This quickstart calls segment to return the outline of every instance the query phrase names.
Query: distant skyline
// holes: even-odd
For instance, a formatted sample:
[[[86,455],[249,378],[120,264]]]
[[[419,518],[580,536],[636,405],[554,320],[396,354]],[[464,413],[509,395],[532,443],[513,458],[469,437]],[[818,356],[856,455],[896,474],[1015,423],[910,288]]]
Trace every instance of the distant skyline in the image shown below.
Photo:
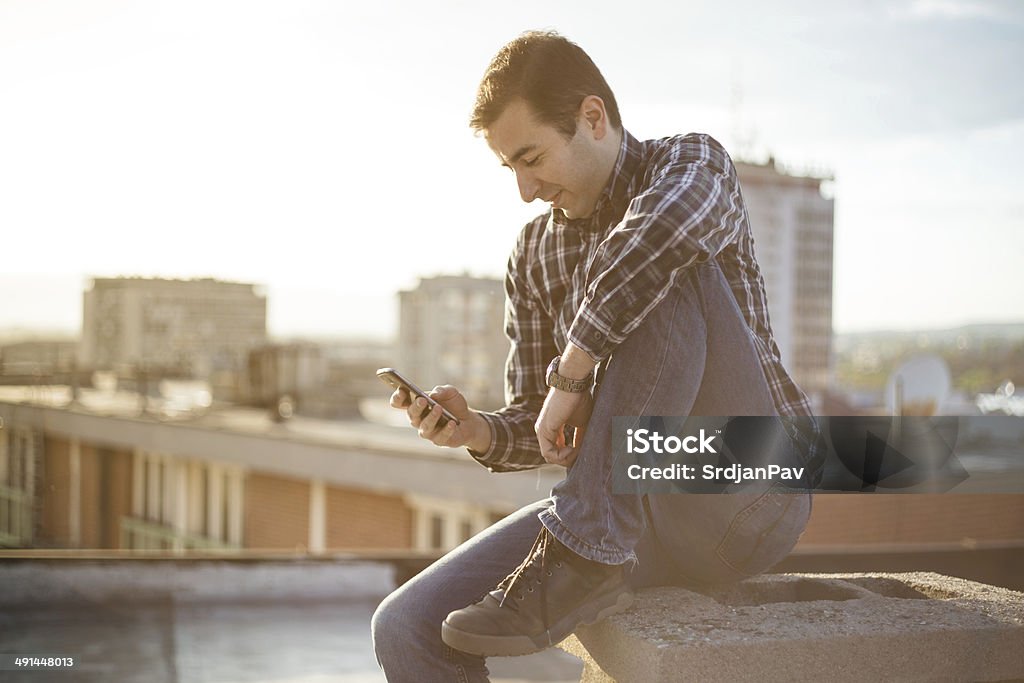
[[[489,59],[502,43],[528,28],[556,28],[588,50],[615,90],[627,129],[641,138],[704,130],[721,140],[737,159],[763,160],[770,153],[791,168],[826,168],[835,172],[836,213],[834,326],[836,330],[925,329],[1024,320],[1024,171],[1024,90],[1015,66],[1024,62],[1024,5],[1014,2],[915,0],[836,6],[809,2],[630,3],[545,3],[531,0],[479,10],[465,0],[430,3],[385,2],[356,6],[320,0],[296,2],[0,0],[0,201],[0,331],[14,327],[78,330],[82,290],[90,276],[214,277],[266,286],[272,335],[390,335],[397,319],[397,292],[430,275],[465,272],[499,277],[519,227],[545,207],[520,203],[513,178],[465,125],[475,87]]]

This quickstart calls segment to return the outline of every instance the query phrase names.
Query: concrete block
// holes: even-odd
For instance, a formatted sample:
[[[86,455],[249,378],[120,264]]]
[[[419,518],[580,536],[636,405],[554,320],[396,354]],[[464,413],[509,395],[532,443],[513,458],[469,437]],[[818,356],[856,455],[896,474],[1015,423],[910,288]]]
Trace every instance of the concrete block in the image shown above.
[[[1002,681],[1024,678],[1024,593],[931,573],[765,575],[728,587],[697,592],[668,586],[641,591],[630,611],[580,629],[559,646],[585,662],[582,682],[652,683],[662,681],[755,681],[762,683],[801,680],[859,681]]]

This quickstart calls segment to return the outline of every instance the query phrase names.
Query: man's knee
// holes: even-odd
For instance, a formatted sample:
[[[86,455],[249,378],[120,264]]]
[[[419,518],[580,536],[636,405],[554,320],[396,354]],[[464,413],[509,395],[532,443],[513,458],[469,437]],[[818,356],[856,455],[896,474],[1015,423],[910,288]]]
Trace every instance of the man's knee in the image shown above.
[[[393,593],[378,605],[371,619],[371,635],[374,650],[378,659],[382,664],[387,655],[389,649],[388,645],[396,640],[397,636],[395,631],[400,625],[401,619],[396,616],[397,609],[392,604]]]
[[[383,666],[387,659],[403,651],[423,646],[432,633],[439,639],[440,623],[433,624],[433,629],[417,606],[417,601],[410,598],[406,591],[398,590],[383,600],[375,611],[371,619],[371,633],[374,649],[378,660]]]

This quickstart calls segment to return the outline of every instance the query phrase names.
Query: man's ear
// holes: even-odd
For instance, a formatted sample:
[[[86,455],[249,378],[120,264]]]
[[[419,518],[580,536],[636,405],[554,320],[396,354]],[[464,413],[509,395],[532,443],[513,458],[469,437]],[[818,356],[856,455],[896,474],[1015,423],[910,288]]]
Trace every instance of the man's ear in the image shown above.
[[[608,133],[609,124],[604,102],[601,98],[595,95],[589,95],[583,99],[580,105],[579,116],[579,123],[587,128],[595,140],[602,140]]]

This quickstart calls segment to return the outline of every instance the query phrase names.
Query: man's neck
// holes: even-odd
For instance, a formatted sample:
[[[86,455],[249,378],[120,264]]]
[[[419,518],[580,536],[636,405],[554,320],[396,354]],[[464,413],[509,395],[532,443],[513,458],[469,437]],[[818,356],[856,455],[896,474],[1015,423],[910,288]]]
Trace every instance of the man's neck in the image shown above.
[[[621,148],[625,130],[621,127],[617,129],[612,129],[607,138],[608,145],[603,150],[603,155],[602,164],[604,169],[605,187],[610,180]]]

